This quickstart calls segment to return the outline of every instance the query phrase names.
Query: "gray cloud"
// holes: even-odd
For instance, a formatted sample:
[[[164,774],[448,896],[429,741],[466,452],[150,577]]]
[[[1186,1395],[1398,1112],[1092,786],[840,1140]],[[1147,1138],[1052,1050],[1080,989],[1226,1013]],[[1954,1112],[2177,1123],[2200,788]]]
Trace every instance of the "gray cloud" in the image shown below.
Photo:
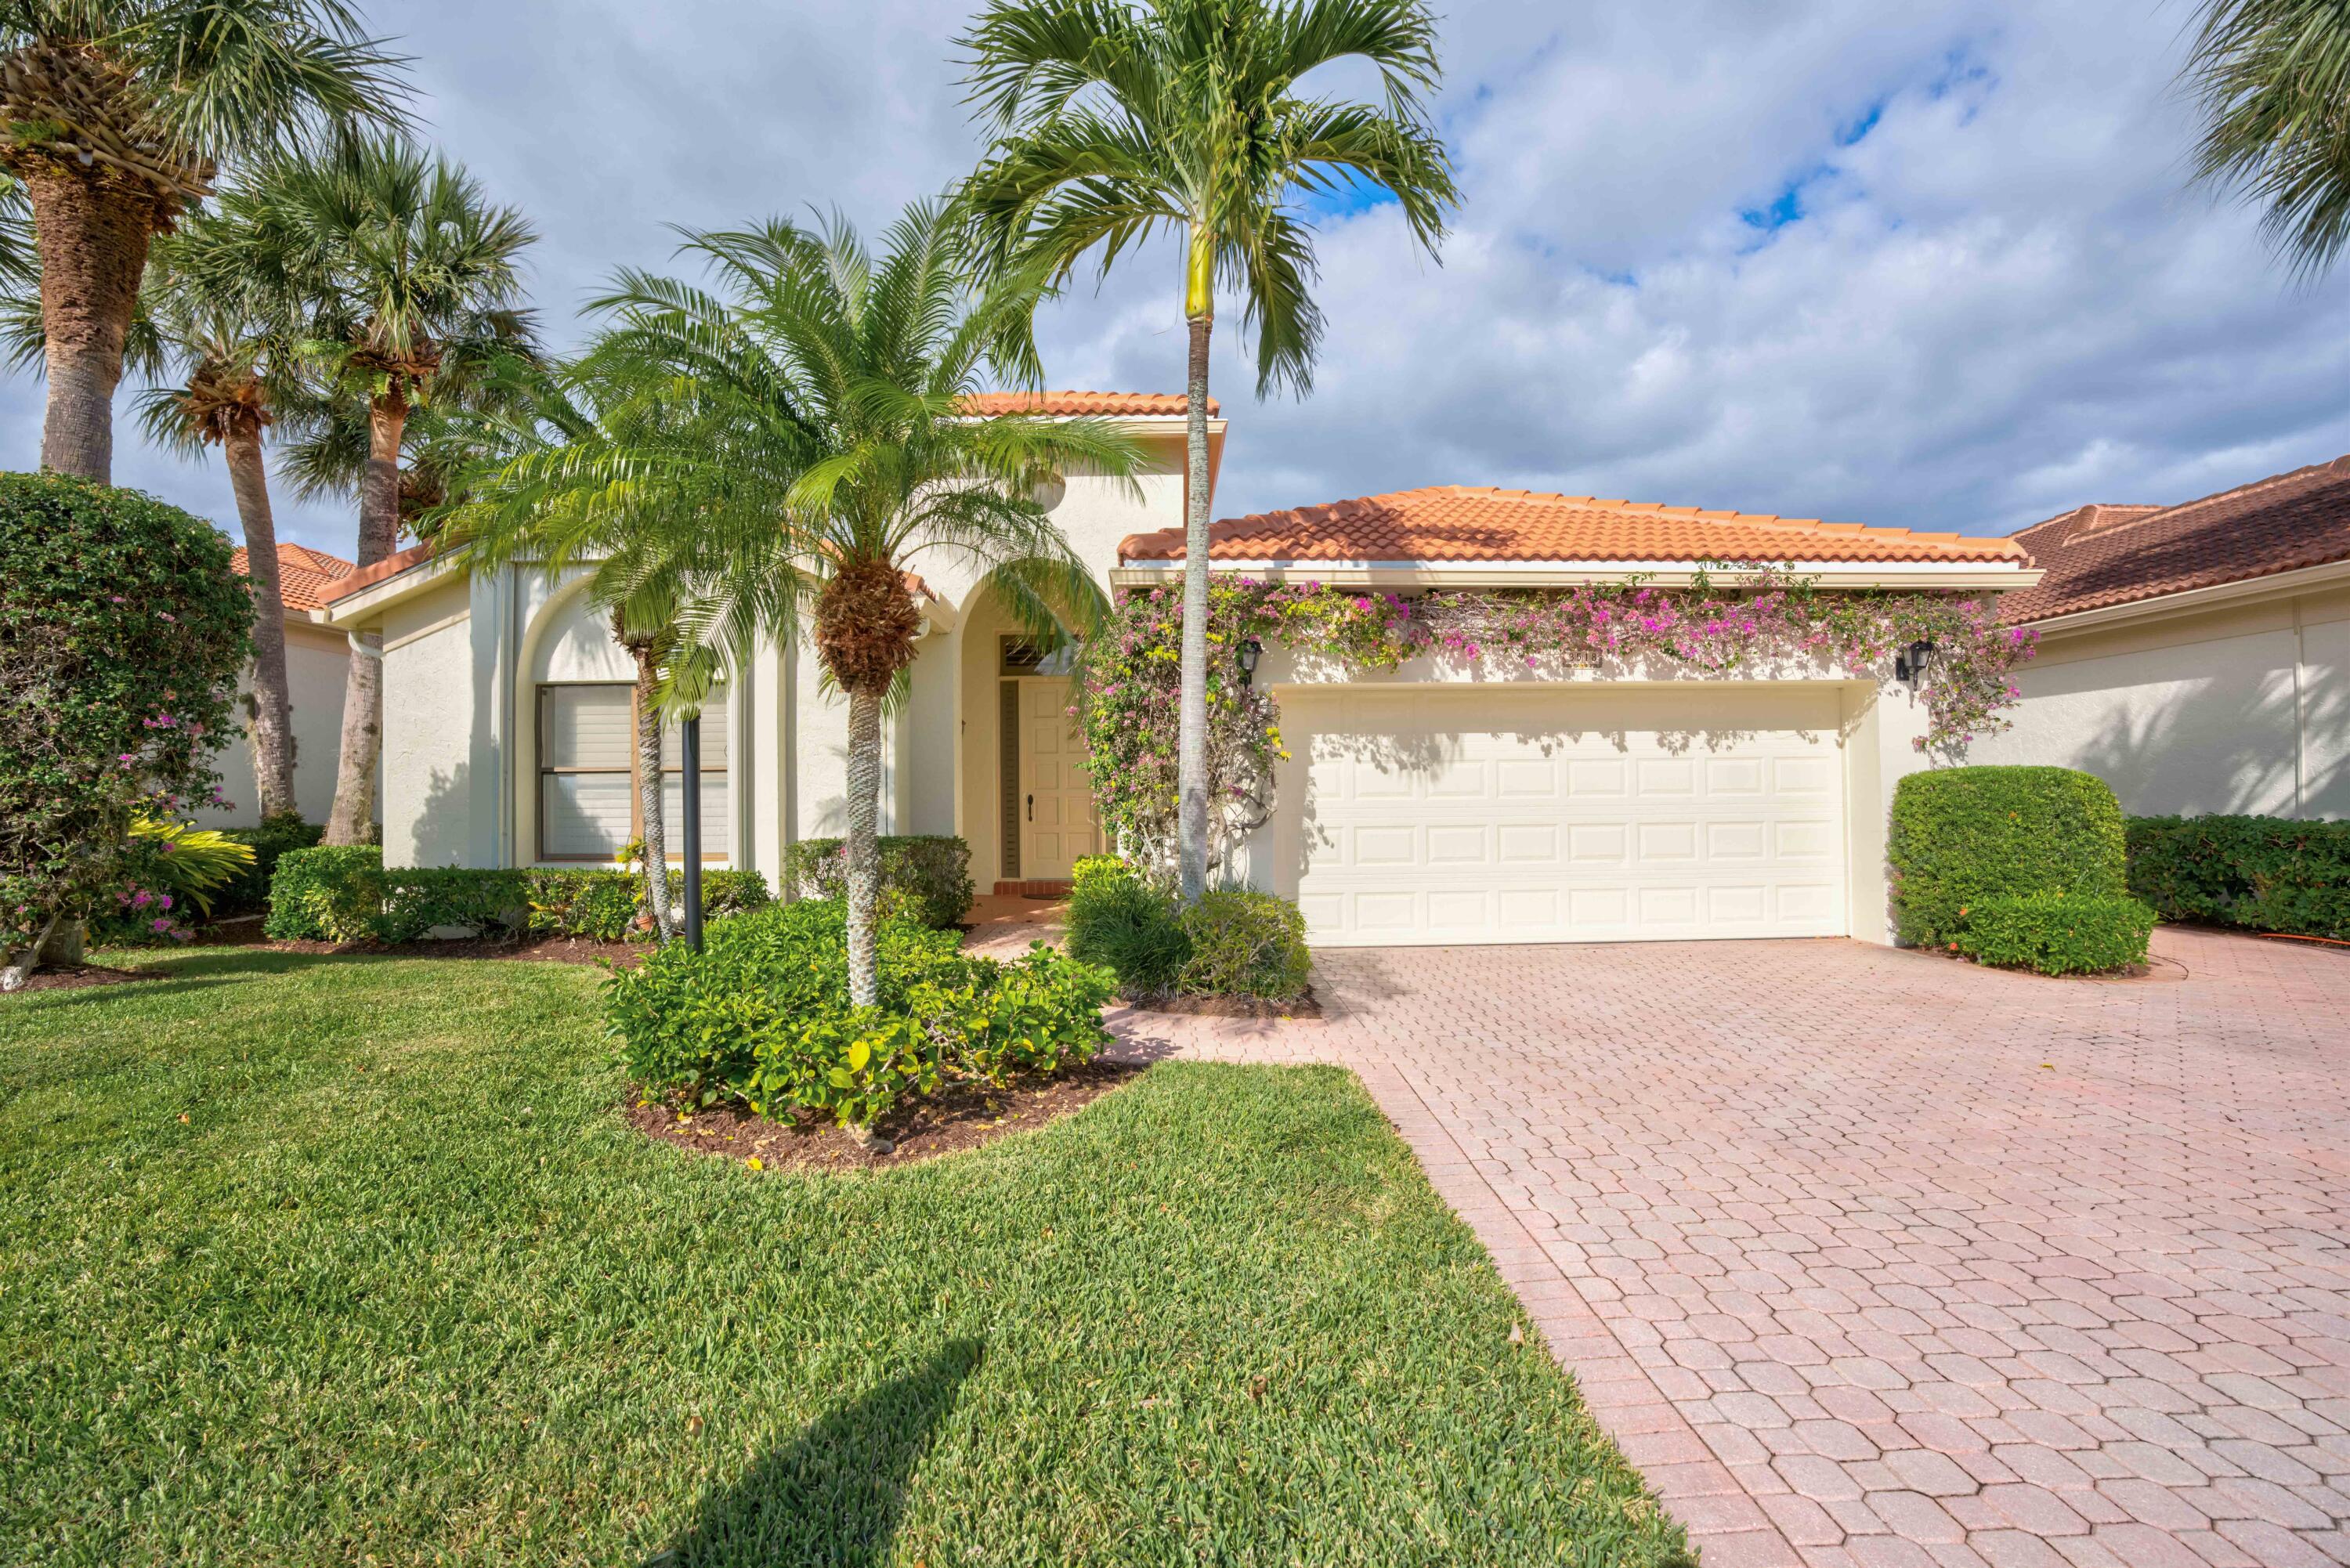
[[[1255,403],[1245,343],[1220,329],[1216,388],[1234,422],[1220,509],[1236,513],[1439,482],[1520,485],[1930,528],[1999,532],[2090,499],[2169,501],[2350,450],[2350,277],[2296,291],[2259,246],[2249,213],[2181,184],[2192,119],[2175,89],[2183,0],[1924,0],[1898,9],[1863,1],[1652,0],[1635,8],[1463,4],[1448,19],[1444,118],[1468,197],[1440,267],[1419,257],[1388,208],[1327,221],[1321,245],[1329,337],[1311,400]],[[555,338],[577,340],[576,306],[618,264],[662,265],[675,223],[702,227],[837,204],[868,227],[966,168],[977,150],[946,54],[968,5],[916,0],[783,8],[722,0],[643,5],[418,0],[400,14],[435,136],[542,227],[536,283]],[[1182,363],[1177,257],[1165,246],[1050,309],[1040,325],[1055,383],[1173,389]],[[234,524],[220,472],[137,450],[127,428],[118,474]],[[30,463],[37,451],[38,389],[20,380],[0,393],[1,462]],[[348,549],[347,507],[289,508],[290,536]]]

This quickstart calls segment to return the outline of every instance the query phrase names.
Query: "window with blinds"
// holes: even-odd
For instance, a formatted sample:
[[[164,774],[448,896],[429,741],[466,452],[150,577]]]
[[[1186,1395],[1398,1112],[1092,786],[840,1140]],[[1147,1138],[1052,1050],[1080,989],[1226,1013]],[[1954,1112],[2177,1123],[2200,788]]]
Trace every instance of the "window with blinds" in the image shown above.
[[[541,859],[608,861],[633,837],[633,764],[631,737],[631,687],[625,683],[542,686],[538,691],[539,856]]]
[[[713,690],[700,716],[702,852],[705,859],[724,859],[730,853],[730,736],[725,689]],[[681,725],[671,720],[664,728],[662,749],[663,780],[663,826],[669,853],[674,857],[682,854],[683,753]]]

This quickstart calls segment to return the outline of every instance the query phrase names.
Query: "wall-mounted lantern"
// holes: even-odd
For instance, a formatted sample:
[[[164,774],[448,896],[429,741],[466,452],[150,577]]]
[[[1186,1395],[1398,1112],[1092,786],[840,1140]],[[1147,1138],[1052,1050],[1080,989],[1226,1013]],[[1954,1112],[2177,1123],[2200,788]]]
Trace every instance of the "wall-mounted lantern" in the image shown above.
[[[1253,686],[1253,676],[1262,657],[1263,649],[1261,641],[1253,637],[1241,641],[1236,656],[1243,690]]]
[[[1897,653],[1895,670],[1897,679],[1915,689],[1924,677],[1931,657],[1937,650],[1937,645],[1929,639],[1912,642],[1904,652]]]

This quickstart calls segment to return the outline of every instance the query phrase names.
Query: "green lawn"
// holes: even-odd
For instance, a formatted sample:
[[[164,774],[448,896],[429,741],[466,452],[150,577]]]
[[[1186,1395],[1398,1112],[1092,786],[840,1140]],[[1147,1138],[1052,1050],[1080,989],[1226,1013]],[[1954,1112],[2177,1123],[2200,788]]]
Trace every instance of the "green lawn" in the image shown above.
[[[1353,1080],[1342,1072],[1169,1064],[1051,1128],[904,1171],[843,1177],[762,1174],[642,1140],[616,1114],[623,1085],[595,1024],[595,971],[556,964],[304,956],[203,949],[159,959],[168,981],[0,1000],[0,1562],[232,1563],[1674,1563],[1686,1553],[1536,1343],[1507,1344],[1516,1304]]]

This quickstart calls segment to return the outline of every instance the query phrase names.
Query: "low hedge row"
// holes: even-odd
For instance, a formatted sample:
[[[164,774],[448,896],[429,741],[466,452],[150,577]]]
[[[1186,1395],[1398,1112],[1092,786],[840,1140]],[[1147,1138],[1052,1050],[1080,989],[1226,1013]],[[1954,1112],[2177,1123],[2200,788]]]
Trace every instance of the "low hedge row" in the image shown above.
[[[958,927],[970,910],[975,893],[968,845],[962,837],[947,836],[883,836],[879,840],[883,915],[911,919],[935,929]],[[843,898],[847,891],[846,842],[840,838],[806,839],[785,846],[782,875],[785,888],[804,898]]]
[[[1081,859],[1074,868],[1067,944],[1070,956],[1110,969],[1128,998],[1147,999],[1174,994],[1205,996],[1243,995],[1282,1004],[1303,997],[1311,977],[1302,915],[1294,904],[1271,894],[1238,889],[1210,892],[1191,907],[1181,907],[1172,893],[1115,856]]]
[[[630,1077],[648,1096],[703,1105],[735,1099],[776,1120],[813,1114],[848,1127],[869,1127],[899,1104],[960,1078],[1003,1081],[1015,1073],[1047,1072],[1087,1060],[1109,1037],[1098,1016],[1113,983],[1108,973],[1041,948],[1011,964],[962,954],[957,935],[897,918],[882,921],[879,936],[880,995],[877,1005],[858,1009],[847,1002],[845,907],[837,899],[805,899],[763,909],[712,928],[701,953],[672,943],[605,981],[607,1016]]]
[[[2350,940],[2350,822],[2314,822],[2257,816],[2132,817],[2127,825],[2129,888],[2168,919],[2193,919],[2279,932]]]
[[[618,869],[385,867],[379,846],[293,848],[281,855],[272,884],[265,933],[279,940],[411,941],[438,927],[464,927],[575,936],[601,940],[650,940],[635,927],[643,899],[642,879]],[[713,918],[761,908],[771,900],[764,877],[752,870],[710,870],[702,877],[704,917]]]
[[[2028,968],[2048,974],[2090,973],[2117,970],[2145,962],[2156,911],[2135,898],[2051,892],[1987,898],[1970,907],[1956,943],[1960,950],[1980,962],[1999,967]]]

